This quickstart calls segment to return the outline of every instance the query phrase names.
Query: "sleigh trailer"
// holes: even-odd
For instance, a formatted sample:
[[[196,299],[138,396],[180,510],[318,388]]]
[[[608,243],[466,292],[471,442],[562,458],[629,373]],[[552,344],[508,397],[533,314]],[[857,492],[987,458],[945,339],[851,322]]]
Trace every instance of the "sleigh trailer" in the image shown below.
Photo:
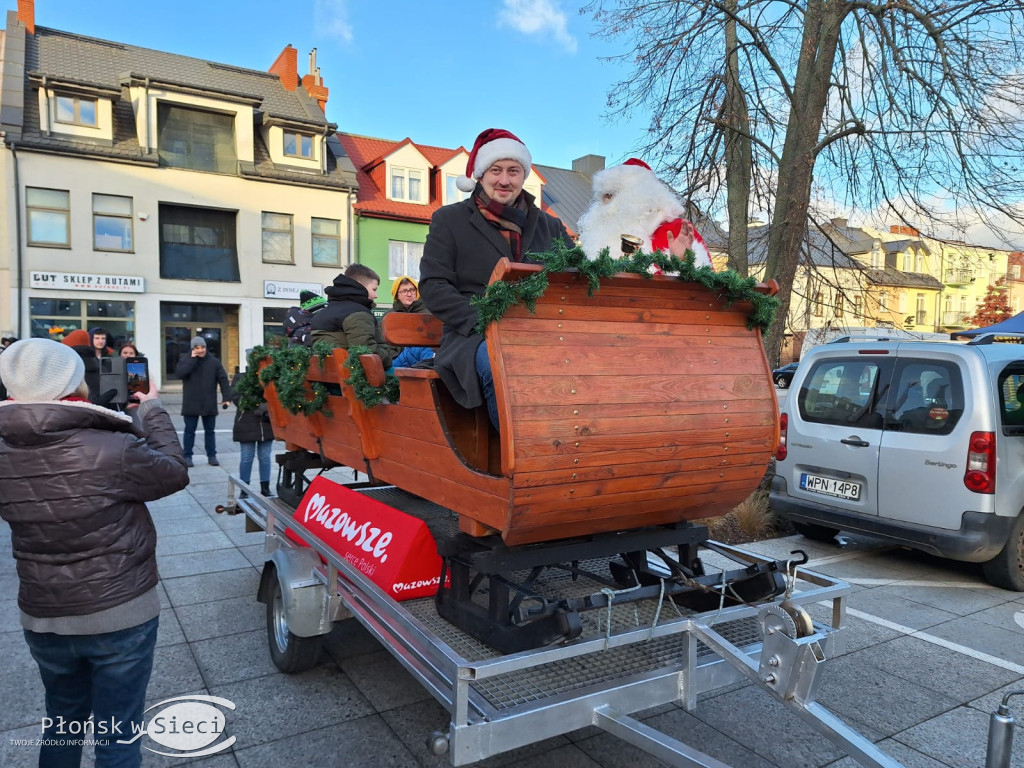
[[[617,736],[671,766],[729,768],[724,763],[633,718],[634,713],[674,702],[693,712],[700,695],[740,681],[752,681],[860,763],[877,768],[901,768],[899,764],[813,699],[826,661],[841,650],[847,584],[790,562],[779,564],[739,548],[706,541],[700,548],[712,571],[725,573],[732,567],[782,573],[787,585],[783,595],[757,605],[729,603],[727,583],[706,610],[693,611],[666,597],[666,583],[633,600],[629,588],[611,588],[580,573],[608,573],[614,558],[594,558],[550,575],[532,587],[549,600],[581,601],[596,596],[606,601],[581,614],[582,631],[571,641],[504,654],[441,617],[431,596],[398,602],[325,542],[281,499],[264,497],[232,475],[228,505],[245,514],[247,531],[265,530],[266,560],[258,597],[267,604],[268,641],[275,664],[284,672],[298,672],[317,663],[322,638],[336,622],[355,620],[368,630],[452,716],[447,732],[424,734],[431,751],[458,767],[591,725]],[[428,521],[436,537],[457,532],[459,515],[393,487],[355,487],[358,492]],[[819,603],[832,607],[827,623],[810,619],[807,608]]]

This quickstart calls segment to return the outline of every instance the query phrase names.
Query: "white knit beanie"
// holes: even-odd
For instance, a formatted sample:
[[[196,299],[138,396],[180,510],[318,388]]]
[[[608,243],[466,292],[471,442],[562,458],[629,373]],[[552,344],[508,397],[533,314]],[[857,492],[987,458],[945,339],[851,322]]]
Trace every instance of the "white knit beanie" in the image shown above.
[[[13,343],[0,354],[0,380],[6,386],[9,398],[22,402],[42,402],[58,400],[75,392],[84,379],[84,361],[71,347],[49,339],[32,338]]]

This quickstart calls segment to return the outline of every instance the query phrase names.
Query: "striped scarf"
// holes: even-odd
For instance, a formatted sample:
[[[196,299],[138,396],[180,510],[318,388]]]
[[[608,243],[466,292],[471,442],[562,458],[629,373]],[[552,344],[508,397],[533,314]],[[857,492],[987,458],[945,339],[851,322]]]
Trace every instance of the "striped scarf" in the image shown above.
[[[527,222],[528,205],[525,195],[521,193],[511,205],[506,205],[490,199],[483,190],[482,185],[478,184],[474,194],[474,200],[481,214],[489,223],[495,227],[508,243],[514,262],[522,262],[522,232]]]

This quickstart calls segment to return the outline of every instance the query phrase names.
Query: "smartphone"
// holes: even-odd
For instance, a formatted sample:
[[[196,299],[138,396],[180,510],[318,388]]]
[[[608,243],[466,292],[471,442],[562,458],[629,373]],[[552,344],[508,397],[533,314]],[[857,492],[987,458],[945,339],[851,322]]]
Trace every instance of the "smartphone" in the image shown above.
[[[141,393],[148,393],[150,389],[150,376],[149,372],[148,359],[144,357],[131,357],[125,359],[125,368],[127,383],[127,391],[130,399],[132,394]]]

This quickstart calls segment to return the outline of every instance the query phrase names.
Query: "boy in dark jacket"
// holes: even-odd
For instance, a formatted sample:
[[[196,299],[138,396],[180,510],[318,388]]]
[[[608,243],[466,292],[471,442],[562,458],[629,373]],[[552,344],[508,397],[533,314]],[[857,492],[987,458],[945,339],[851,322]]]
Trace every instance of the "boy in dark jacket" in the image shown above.
[[[385,368],[391,366],[391,350],[385,343],[378,323],[372,312],[380,280],[376,272],[362,264],[353,264],[335,278],[332,285],[325,289],[328,298],[327,306],[313,317],[311,338],[313,342],[324,340],[336,347],[347,349],[357,346],[365,346],[379,355]]]
[[[291,343],[306,346],[311,346],[311,326],[313,315],[326,306],[326,298],[311,291],[303,290],[300,293],[300,305],[288,308],[283,325],[286,337]]]

